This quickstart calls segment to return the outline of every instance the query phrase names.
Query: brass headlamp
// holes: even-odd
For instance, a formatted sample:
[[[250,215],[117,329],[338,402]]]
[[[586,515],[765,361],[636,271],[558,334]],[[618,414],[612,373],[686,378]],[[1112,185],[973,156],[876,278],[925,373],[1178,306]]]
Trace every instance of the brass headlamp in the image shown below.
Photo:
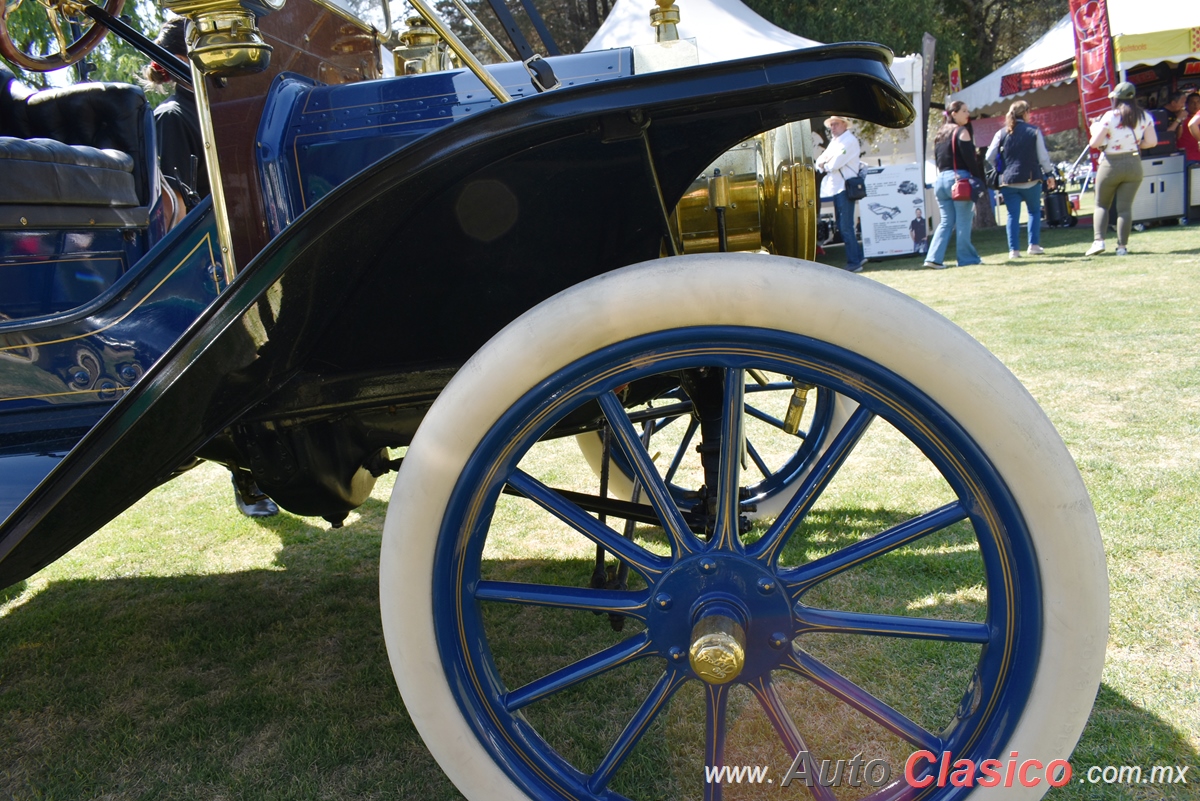
[[[812,160],[811,132],[807,122],[797,122],[757,135],[723,154],[692,184],[677,206],[671,218],[675,234],[685,253],[716,252],[721,249],[719,217],[723,217],[727,249],[731,251],[764,250],[774,254],[809,259],[815,258],[816,244],[817,190]],[[714,170],[719,170],[719,178],[713,180]]]
[[[256,18],[281,8],[285,0],[175,0],[170,0],[165,4],[175,13],[189,17],[193,24],[189,30],[189,56],[203,74],[216,78],[225,78],[262,72],[269,66],[272,49],[264,40],[256,24]]]

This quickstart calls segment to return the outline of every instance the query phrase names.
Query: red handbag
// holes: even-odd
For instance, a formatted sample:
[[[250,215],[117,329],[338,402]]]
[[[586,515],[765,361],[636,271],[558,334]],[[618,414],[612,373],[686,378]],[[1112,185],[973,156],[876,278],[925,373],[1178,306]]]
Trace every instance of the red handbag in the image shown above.
[[[972,191],[969,179],[963,178],[958,178],[952,187],[951,194],[952,201],[972,200]],[[957,165],[956,161],[957,147],[957,134],[958,128],[956,128],[951,141],[951,146],[954,169],[957,174]]]

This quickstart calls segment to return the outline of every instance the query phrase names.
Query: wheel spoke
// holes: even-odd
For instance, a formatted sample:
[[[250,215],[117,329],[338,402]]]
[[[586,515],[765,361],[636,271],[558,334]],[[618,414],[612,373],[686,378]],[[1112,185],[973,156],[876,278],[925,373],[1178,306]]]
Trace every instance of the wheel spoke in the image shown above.
[[[867,691],[800,649],[793,647],[790,660],[784,663],[784,668],[803,676],[914,746],[940,754],[945,744],[941,739]]]
[[[812,633],[840,633],[985,644],[991,640],[989,626],[984,623],[862,613],[814,608],[797,604],[793,611],[800,622],[795,634]]]
[[[673,557],[678,558],[683,555],[700,551],[700,545],[690,530],[671,496],[666,484],[652,462],[646,449],[641,445],[640,437],[629,420],[622,405],[614,393],[609,392],[600,396],[599,403],[608,421],[612,431],[647,494],[649,502],[659,516],[671,545]]]
[[[648,634],[643,632],[551,673],[510,692],[505,696],[504,703],[507,710],[513,712],[539,700],[598,675],[653,653],[648,647],[650,643]]]
[[[667,425],[685,415],[690,415],[694,405],[689,401],[682,401],[659,407],[653,407],[629,412],[628,416],[631,422],[636,423],[652,419],[660,421],[657,427],[661,429]]]
[[[739,536],[741,460],[741,452],[744,435],[744,370],[725,369],[722,406],[720,454],[714,534],[712,546],[718,550],[740,552],[742,548]]]
[[[854,412],[806,477],[801,485],[762,539],[750,551],[752,556],[772,566],[777,563],[779,556],[793,532],[844,463],[874,418],[874,414],[861,404]]]
[[[705,735],[706,741],[705,758],[706,778],[710,767],[716,769],[724,765],[724,758],[726,727],[726,715],[729,692],[729,685],[716,685],[706,684],[706,726]],[[704,801],[722,801],[722,785],[720,781],[704,781]]]
[[[748,384],[746,390],[747,394],[769,392],[775,392],[783,390],[790,390],[794,387],[790,380],[788,381],[775,381],[764,384]]]
[[[766,423],[782,431],[786,428],[783,421],[754,407],[747,403],[745,407],[746,413],[753,417]]]
[[[791,717],[769,677],[759,677],[748,685],[763,708],[764,712],[784,744],[790,757],[794,760],[799,753],[804,752],[809,754],[805,759],[809,776],[818,776],[819,767]],[[814,797],[822,801],[833,801],[834,795],[830,789],[815,782],[809,788]]]
[[[650,583],[670,566],[670,561],[651,553],[594,518],[577,505],[523,471],[517,470],[509,477],[507,483],[521,494],[533,501],[586,537],[615,555],[643,576]]]
[[[500,581],[479,581],[473,594],[477,600],[590,611],[601,613],[615,613],[642,620],[646,620],[646,596],[644,592],[635,592]]]
[[[968,518],[968,513],[960,502],[956,501],[940,508],[914,518],[838,551],[791,570],[781,571],[780,576],[787,586],[794,599],[798,597],[816,584],[864,562],[882,555]]]
[[[60,55],[66,57],[69,47],[69,43],[62,29],[56,8],[51,6],[44,6],[53,33],[60,47]]]
[[[747,451],[761,474],[765,478],[770,478],[773,474],[768,466],[754,447],[751,441],[747,438],[746,443]]]
[[[595,794],[599,794],[607,785],[620,766],[643,736],[653,721],[685,679],[683,671],[668,671],[663,674],[610,750],[588,781],[588,789]]]
[[[672,481],[676,473],[699,426],[699,420],[693,416],[689,420],[689,424],[672,460],[664,476],[664,480],[668,483]]]

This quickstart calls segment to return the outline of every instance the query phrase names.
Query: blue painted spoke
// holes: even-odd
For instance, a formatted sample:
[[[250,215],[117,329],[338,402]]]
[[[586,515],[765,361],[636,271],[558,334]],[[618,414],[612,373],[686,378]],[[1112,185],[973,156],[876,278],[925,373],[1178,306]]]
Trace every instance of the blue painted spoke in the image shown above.
[[[651,419],[660,421],[659,428],[663,427],[685,415],[690,415],[693,405],[689,400],[684,402],[676,402],[666,406],[658,407],[651,407],[629,412],[628,416],[631,421],[635,423]]]
[[[588,789],[594,794],[600,794],[649,727],[659,712],[665,707],[667,702],[685,679],[683,671],[668,671],[663,674],[594,773],[587,782]]]
[[[724,371],[724,378],[717,494],[715,514],[715,528],[712,546],[717,550],[740,552],[742,547],[739,535],[741,461],[741,453],[744,436],[744,404],[745,376],[742,370],[729,368]]]
[[[474,594],[476,600],[558,608],[617,613],[645,621],[647,612],[646,592],[635,592],[513,582],[484,580],[477,583]]]
[[[790,380],[788,381],[776,381],[765,384],[748,384],[746,390],[747,394],[763,392],[774,392],[784,390],[792,390],[794,386]]]
[[[700,545],[690,530],[670,494],[666,484],[655,467],[646,449],[642,446],[639,435],[627,417],[624,407],[614,393],[608,392],[598,397],[599,404],[619,445],[633,467],[635,475],[646,492],[650,503],[659,517],[672,548],[672,554],[675,558],[700,550]]]
[[[750,551],[752,556],[770,565],[775,565],[789,538],[824,490],[832,480],[874,418],[874,414],[860,405],[832,441],[768,531]]]
[[[803,751],[811,755],[806,759],[809,775],[814,776],[819,775],[819,765],[803,739],[770,678],[761,676],[747,685],[758,700],[771,724],[784,744],[790,757],[794,760],[797,754]],[[815,784],[809,788],[814,797],[822,801],[833,801],[834,795],[830,789],[819,784]]]
[[[844,571],[968,518],[967,512],[960,502],[956,501],[940,508],[911,519],[883,532],[801,566],[780,572],[780,577],[785,583],[793,597],[797,598],[814,585]]]
[[[706,727],[705,732],[706,746],[705,755],[706,779],[709,767],[718,768],[724,765],[724,757],[726,733],[726,715],[729,692],[729,685],[714,685],[706,684]],[[704,801],[722,801],[722,785],[720,781],[710,782],[706,780],[704,784]]]
[[[766,423],[780,430],[784,430],[785,426],[783,421],[756,408],[746,403],[745,410],[749,415]]]
[[[699,426],[699,420],[694,417],[690,417],[687,429],[678,447],[670,465],[664,476],[664,480],[668,483],[672,481],[676,473]]]
[[[797,604],[794,608],[794,614],[800,620],[795,633],[841,633],[932,640],[977,643],[982,644],[990,642],[990,630],[987,624],[982,623],[862,613],[814,608]]]
[[[549,674],[507,694],[504,700],[505,707],[510,713],[519,710],[530,704],[598,675],[653,653],[649,647],[649,634],[643,632]]]
[[[751,441],[747,438],[746,443],[747,450],[752,460],[764,478],[770,478],[773,473],[754,447]]]
[[[670,566],[670,561],[651,553],[594,518],[578,506],[523,471],[517,470],[506,481],[509,485],[591,540],[615,555],[639,573],[650,583]]]
[[[790,660],[784,663],[784,667],[805,677],[885,728],[918,748],[940,753],[945,745],[941,739],[870,693],[844,677],[804,651],[793,647]]]

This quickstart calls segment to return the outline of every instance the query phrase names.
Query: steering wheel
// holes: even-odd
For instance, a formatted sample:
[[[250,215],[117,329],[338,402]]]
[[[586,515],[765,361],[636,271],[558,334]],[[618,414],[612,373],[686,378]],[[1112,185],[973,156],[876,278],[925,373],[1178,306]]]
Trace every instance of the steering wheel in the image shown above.
[[[35,55],[22,50],[13,40],[9,33],[8,19],[21,4],[23,0],[0,0],[0,55],[12,63],[29,70],[43,72],[55,70],[78,62],[99,44],[108,31],[104,26],[93,21],[83,10],[90,4],[76,0],[34,0],[42,6],[47,16],[58,49],[46,54]],[[105,0],[103,9],[111,15],[116,16],[124,5],[124,0]],[[82,31],[76,35],[73,31]]]

